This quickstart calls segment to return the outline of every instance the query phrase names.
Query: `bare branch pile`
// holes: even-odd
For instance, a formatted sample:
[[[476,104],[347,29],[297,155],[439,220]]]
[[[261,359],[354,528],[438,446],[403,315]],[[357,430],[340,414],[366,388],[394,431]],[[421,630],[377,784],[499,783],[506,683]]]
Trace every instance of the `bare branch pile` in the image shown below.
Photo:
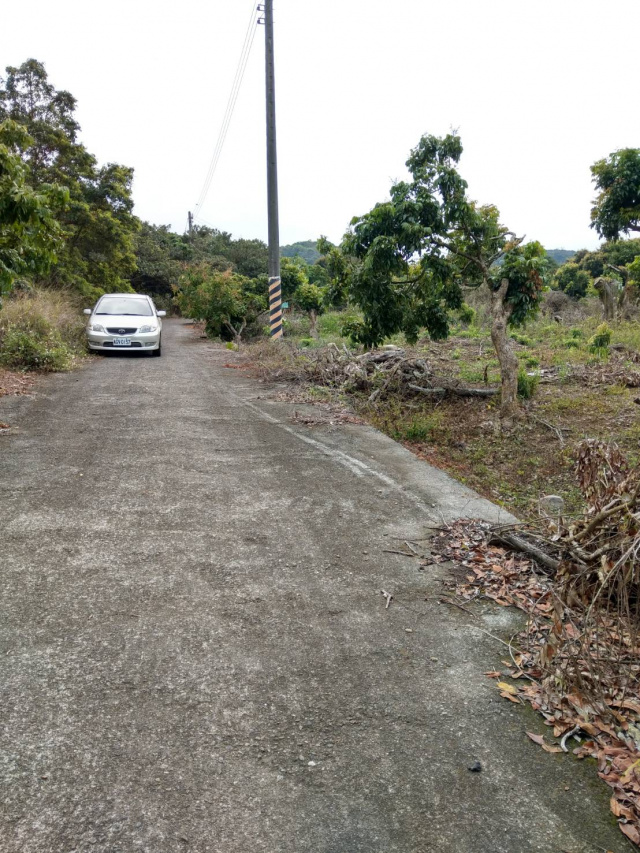
[[[370,392],[369,402],[373,402],[390,391],[408,396],[419,394],[438,399],[447,395],[471,397],[489,397],[498,394],[497,388],[466,388],[450,378],[436,376],[428,362],[420,358],[407,358],[404,350],[399,348],[386,348],[356,355],[344,347],[340,350],[334,343],[311,358],[306,366],[307,378],[314,383],[348,390]]]
[[[600,600],[592,606],[580,600],[573,608],[566,603],[565,581],[548,570],[538,571],[537,562],[489,543],[495,534],[487,523],[462,521],[450,526],[432,544],[432,560],[452,559],[465,571],[464,577],[452,582],[460,602],[488,598],[503,606],[514,606],[527,614],[527,627],[508,643],[510,659],[503,661],[509,670],[487,672],[489,677],[498,679],[499,694],[511,702],[531,704],[552,730],[555,740],[529,733],[530,738],[549,753],[571,752],[579,758],[595,758],[600,778],[611,788],[611,810],[618,819],[620,830],[632,841],[640,845],[640,652],[637,635],[637,619]],[[623,484],[611,470],[605,479],[586,477],[600,495]],[[503,681],[508,674],[514,683]]]

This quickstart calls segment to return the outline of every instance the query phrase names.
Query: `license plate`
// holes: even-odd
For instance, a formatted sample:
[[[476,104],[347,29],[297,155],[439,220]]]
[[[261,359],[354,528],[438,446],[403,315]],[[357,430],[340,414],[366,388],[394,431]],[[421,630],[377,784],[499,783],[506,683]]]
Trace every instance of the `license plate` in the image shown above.
[[[131,339],[127,338],[114,338],[113,341],[113,346],[131,346]]]

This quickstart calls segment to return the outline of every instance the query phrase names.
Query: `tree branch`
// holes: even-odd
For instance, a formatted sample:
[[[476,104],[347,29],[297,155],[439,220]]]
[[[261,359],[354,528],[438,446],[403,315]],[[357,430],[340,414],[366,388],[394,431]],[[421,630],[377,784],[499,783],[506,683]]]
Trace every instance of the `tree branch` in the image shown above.
[[[431,242],[445,249],[455,255],[463,258],[479,267],[486,277],[487,272],[484,263],[479,259],[462,252],[453,245],[446,242],[438,238],[431,237]]]

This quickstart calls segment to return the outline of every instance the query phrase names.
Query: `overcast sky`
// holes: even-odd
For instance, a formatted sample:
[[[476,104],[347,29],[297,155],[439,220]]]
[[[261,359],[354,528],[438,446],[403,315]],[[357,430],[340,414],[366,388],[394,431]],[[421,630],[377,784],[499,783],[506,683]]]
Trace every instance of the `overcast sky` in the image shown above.
[[[474,199],[497,205],[508,227],[551,248],[593,247],[599,242],[588,224],[593,193],[589,165],[619,148],[640,146],[640,122],[636,79],[640,0],[508,0],[320,0],[275,0],[277,101],[282,243],[326,236],[337,242],[351,219],[387,197],[391,182],[404,177],[407,156],[423,133],[443,134],[457,127],[465,149],[460,168]],[[76,96],[83,143],[101,160],[134,166],[136,213],[144,219],[183,231],[203,185],[232,84],[253,0],[191,0],[187,4],[157,0],[35,0],[4,5],[0,33],[0,63],[3,68],[33,57],[45,63],[51,82]],[[200,220],[238,236],[267,238],[264,121],[264,29],[259,28],[225,146],[207,198],[199,212]]]

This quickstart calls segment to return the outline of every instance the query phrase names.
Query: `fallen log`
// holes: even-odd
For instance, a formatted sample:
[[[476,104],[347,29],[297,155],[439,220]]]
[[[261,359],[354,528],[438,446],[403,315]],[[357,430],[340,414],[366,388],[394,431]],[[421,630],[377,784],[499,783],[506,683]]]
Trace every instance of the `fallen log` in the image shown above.
[[[419,393],[429,396],[436,397],[443,397],[449,394],[461,397],[479,397],[484,398],[494,396],[499,393],[499,389],[487,388],[489,389],[479,389],[456,387],[450,387],[426,388],[413,384],[408,384],[408,388]]]
[[[506,546],[511,549],[526,554],[534,559],[539,565],[555,574],[560,566],[560,561],[552,557],[530,542],[507,531],[508,532],[493,532],[488,544],[495,544]]]

